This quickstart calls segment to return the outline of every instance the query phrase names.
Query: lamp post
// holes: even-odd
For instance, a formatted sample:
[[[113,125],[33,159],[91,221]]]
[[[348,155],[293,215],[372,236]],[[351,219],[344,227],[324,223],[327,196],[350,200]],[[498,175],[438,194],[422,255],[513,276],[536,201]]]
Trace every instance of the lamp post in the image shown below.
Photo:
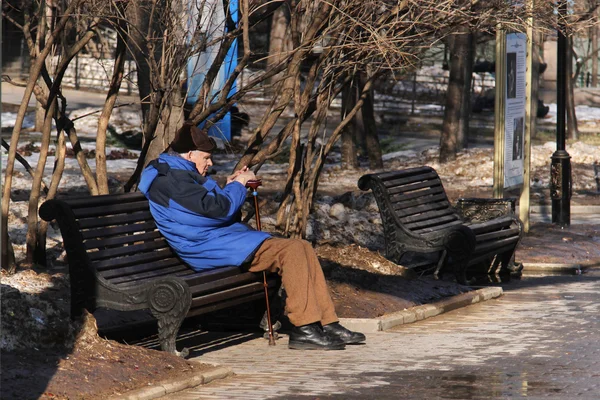
[[[557,148],[551,158],[551,171],[550,192],[552,204],[552,222],[562,227],[570,226],[570,204],[572,184],[571,171],[571,158],[567,152],[565,144],[566,140],[566,95],[567,79],[571,79],[567,75],[567,56],[567,41],[564,31],[565,26],[563,18],[566,16],[567,8],[567,4],[566,0],[560,0],[558,8],[559,28],[557,42],[557,130]]]

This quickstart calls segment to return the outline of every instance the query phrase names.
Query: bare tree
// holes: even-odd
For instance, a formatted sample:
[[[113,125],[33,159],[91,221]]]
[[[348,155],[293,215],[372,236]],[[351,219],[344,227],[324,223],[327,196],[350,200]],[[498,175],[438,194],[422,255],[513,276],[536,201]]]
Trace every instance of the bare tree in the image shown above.
[[[46,71],[46,58],[50,53],[62,32],[76,10],[84,0],[73,0],[65,10],[63,15],[57,22],[54,29],[43,45],[39,42],[43,39],[39,29],[36,42],[31,35],[32,22],[31,13],[37,5],[39,14],[38,23],[46,23],[44,8],[38,3],[23,4],[21,9],[25,14],[25,21],[23,25],[15,24],[23,29],[32,59],[28,80],[22,101],[18,111],[12,134],[6,169],[2,201],[2,225],[1,230],[2,266],[10,271],[16,267],[9,264],[8,248],[9,244],[8,229],[8,214],[16,151],[23,122],[29,101],[34,91],[39,76]],[[57,66],[58,84],[48,83],[44,77],[49,89],[49,95],[46,104],[46,115],[44,123],[44,128],[40,159],[34,176],[30,198],[27,241],[28,255],[28,260],[33,261],[33,255],[36,251],[37,235],[37,205],[39,201],[39,192],[41,185],[45,156],[49,142],[49,133],[52,119],[56,106],[56,98],[62,77],[69,61],[65,61]],[[87,35],[75,44],[72,52],[66,54],[64,60],[69,60],[79,50],[92,35]],[[3,10],[3,15],[7,15]]]
[[[600,27],[596,26],[592,26],[590,29],[590,37],[591,47],[595,52],[595,56],[592,56],[591,75],[591,87],[598,87],[598,76],[599,72],[598,65],[598,61],[600,54],[597,53],[600,48],[598,39]]]

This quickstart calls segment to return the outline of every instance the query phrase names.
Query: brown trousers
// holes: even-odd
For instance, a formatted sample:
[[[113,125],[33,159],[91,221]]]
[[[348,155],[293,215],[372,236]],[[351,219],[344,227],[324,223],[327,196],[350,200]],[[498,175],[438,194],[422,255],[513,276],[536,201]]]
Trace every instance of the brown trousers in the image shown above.
[[[263,243],[256,252],[249,269],[252,272],[266,271],[280,274],[287,296],[285,308],[291,323],[296,326],[300,326],[316,322],[320,322],[324,325],[338,321],[334,306],[330,296],[323,272],[315,252],[311,245],[304,240],[294,239],[270,238]]]

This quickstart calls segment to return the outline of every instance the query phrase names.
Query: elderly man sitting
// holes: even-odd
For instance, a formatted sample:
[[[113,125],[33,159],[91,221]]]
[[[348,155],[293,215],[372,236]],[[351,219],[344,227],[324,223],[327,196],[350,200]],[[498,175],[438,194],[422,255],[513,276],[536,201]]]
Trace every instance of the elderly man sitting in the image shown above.
[[[246,182],[256,178],[253,172],[244,168],[229,176],[223,189],[206,174],[212,165],[211,153],[215,147],[215,143],[205,132],[187,123],[177,134],[167,150],[147,166],[142,175],[139,188],[149,200],[152,214],[159,229],[178,256],[194,270],[199,271],[224,267],[245,265],[252,272],[268,271],[277,273],[281,276],[287,295],[285,307],[290,321],[294,326],[290,334],[289,349],[314,349],[337,350],[344,349],[346,344],[356,344],[366,341],[362,333],[349,331],[339,323],[319,261],[311,245],[305,240],[274,238],[267,233],[254,230],[239,222],[237,217],[246,197]]]

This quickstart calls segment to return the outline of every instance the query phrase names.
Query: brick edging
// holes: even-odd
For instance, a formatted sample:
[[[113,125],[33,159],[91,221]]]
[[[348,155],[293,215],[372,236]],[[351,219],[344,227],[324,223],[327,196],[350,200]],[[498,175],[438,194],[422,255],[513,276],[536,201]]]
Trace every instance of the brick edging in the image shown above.
[[[405,310],[384,315],[378,318],[340,318],[340,322],[348,329],[368,333],[383,331],[399,325],[411,323],[435,316],[462,307],[501,296],[503,293],[502,287],[487,287],[450,297],[433,303],[415,306]]]
[[[171,381],[146,387],[141,389],[132,390],[121,395],[110,397],[109,400],[149,400],[154,399],[200,385],[206,384],[217,379],[222,379],[234,374],[230,368],[222,367],[216,367],[207,371],[198,372],[191,376],[183,379]]]

